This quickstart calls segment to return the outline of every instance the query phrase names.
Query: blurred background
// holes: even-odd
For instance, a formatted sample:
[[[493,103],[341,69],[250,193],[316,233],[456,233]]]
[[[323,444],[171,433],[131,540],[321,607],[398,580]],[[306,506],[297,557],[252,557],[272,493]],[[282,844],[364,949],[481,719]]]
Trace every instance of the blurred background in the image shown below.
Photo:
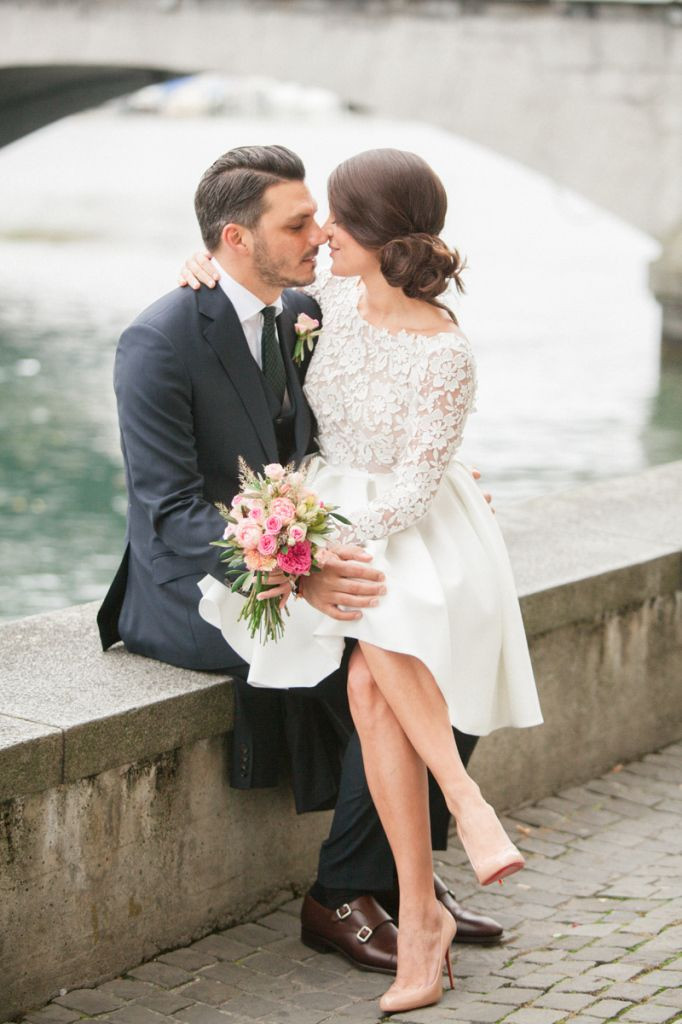
[[[394,146],[417,151],[431,163],[447,185],[450,206],[445,238],[468,257],[467,294],[454,304],[480,364],[478,409],[468,424],[462,456],[479,467],[498,505],[682,458],[682,359],[661,356],[662,312],[648,279],[682,208],[673,168],[680,96],[678,4],[604,4],[310,3],[214,4],[25,3],[0,5],[6,30],[0,48],[0,114],[5,114],[0,153],[0,561],[0,621],[102,597],[122,554],[126,503],[112,383],[113,356],[120,331],[145,306],[174,286],[183,259],[201,245],[191,202],[198,178],[217,155],[237,144],[279,142],[301,154],[323,218],[326,206],[325,178],[339,160],[369,147]]]

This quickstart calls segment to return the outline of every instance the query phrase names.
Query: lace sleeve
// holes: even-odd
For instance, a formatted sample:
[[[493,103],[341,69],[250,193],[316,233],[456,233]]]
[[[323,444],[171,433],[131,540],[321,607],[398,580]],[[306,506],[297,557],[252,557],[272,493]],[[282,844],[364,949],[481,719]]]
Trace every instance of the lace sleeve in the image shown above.
[[[347,517],[353,525],[343,530],[342,543],[362,543],[368,540],[381,538],[411,526],[425,515],[435,495],[451,457],[460,445],[465,422],[473,403],[475,388],[475,369],[473,359],[467,347],[438,346],[429,353],[424,374],[412,410],[413,429],[394,471],[395,481],[391,491],[362,508],[348,511]]]

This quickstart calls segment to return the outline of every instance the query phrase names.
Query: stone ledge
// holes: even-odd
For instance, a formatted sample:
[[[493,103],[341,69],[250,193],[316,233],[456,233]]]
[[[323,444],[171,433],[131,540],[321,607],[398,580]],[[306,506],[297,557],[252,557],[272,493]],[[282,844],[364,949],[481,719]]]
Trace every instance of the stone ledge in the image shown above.
[[[228,731],[232,725],[231,681],[218,675],[187,671],[131,654],[119,646],[104,655],[99,648],[95,619],[97,604],[92,603],[0,626],[0,801],[65,783]],[[613,612],[682,590],[682,519],[678,513],[682,488],[682,461],[629,476],[508,506],[498,512],[516,574],[526,628],[530,638],[571,623],[598,620]]]
[[[100,648],[95,618],[98,604],[92,603],[25,619],[0,627],[0,662],[4,667],[0,681],[0,800],[39,791],[60,783],[67,783],[125,763],[142,760],[197,740],[226,732],[231,728],[233,707],[230,680],[215,674],[193,672],[132,654],[119,647],[104,654]]]

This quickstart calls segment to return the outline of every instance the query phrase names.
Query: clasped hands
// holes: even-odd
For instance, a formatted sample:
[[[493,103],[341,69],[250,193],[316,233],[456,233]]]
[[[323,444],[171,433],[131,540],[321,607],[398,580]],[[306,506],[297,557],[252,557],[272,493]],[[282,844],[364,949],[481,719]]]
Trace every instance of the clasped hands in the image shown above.
[[[340,544],[324,550],[318,554],[318,559],[322,564],[320,571],[307,576],[298,577],[298,594],[320,612],[336,620],[356,620],[362,617],[362,608],[375,607],[386,591],[384,574],[370,565],[372,555],[359,546],[351,544]],[[285,606],[292,592],[291,580],[277,569],[268,575],[268,588],[258,595],[259,600],[280,597],[280,610]],[[480,477],[480,471],[473,469],[472,474],[477,481]],[[486,500],[491,505],[491,494],[483,492]]]

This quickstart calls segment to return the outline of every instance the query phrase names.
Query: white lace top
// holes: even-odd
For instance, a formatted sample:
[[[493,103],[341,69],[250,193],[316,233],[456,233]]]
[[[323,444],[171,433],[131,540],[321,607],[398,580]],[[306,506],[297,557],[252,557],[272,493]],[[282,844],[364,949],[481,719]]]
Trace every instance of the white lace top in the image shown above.
[[[388,494],[363,508],[342,510],[352,522],[343,535],[344,542],[361,542],[386,536],[414,524],[426,513],[453,454],[459,448],[466,419],[473,406],[476,388],[475,363],[467,338],[460,332],[448,331],[428,336],[401,331],[396,335],[368,323],[358,313],[359,279],[334,277],[326,273],[305,290],[320,303],[324,323],[306,377],[304,390],[318,422],[320,452],[329,463],[377,473],[393,472],[396,479]]]

